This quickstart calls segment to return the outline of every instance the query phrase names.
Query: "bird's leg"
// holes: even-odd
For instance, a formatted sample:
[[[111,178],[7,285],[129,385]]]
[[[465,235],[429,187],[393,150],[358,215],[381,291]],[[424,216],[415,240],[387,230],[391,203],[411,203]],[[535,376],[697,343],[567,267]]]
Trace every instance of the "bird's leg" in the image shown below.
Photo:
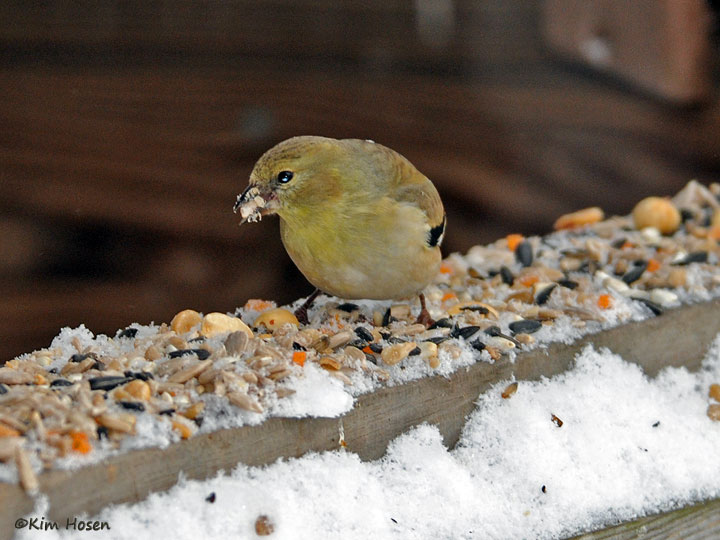
[[[315,300],[322,292],[320,289],[316,288],[315,290],[306,300],[300,307],[296,309],[294,313],[300,323],[305,324],[309,324],[308,315],[308,310],[312,305]]]
[[[424,325],[427,327],[431,326],[435,321],[431,317],[426,307],[425,298],[423,293],[419,293],[419,297],[421,305],[421,310],[419,314],[416,322]]]

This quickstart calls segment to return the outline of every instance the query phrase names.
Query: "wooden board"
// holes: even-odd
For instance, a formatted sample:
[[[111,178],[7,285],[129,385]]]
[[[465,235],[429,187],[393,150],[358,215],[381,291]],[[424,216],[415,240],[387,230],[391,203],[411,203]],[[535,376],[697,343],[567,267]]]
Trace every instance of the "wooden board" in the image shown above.
[[[549,0],[370,0],[358,3],[323,0],[180,0],[176,2],[111,0],[71,3],[60,0],[5,0],[0,6],[0,311],[8,320],[0,326],[0,362],[49,344],[61,326],[82,322],[97,333],[111,333],[131,321],[168,321],[181,309],[229,311],[254,296],[285,303],[313,290],[292,265],[279,240],[276,221],[239,229],[230,208],[260,154],[280,139],[304,133],[371,138],[403,153],[437,184],[449,216],[444,252],[461,251],[515,232],[527,235],[546,233],[560,214],[596,204],[608,214],[629,212],[637,201],[649,195],[672,195],[693,177],[707,183],[720,177],[720,102],[715,94],[705,107],[679,108],[631,90],[588,69],[569,69],[542,45],[542,13]],[[688,31],[677,36],[689,42],[700,34]],[[575,6],[602,6],[606,2],[575,2]],[[612,20],[625,21],[622,10],[614,10]],[[39,303],[37,291],[52,291]]]
[[[680,540],[697,540],[718,538],[720,534],[720,500],[716,499],[676,510],[642,518],[602,530],[577,536],[572,540],[632,540],[640,538],[647,540],[673,539]]]
[[[214,476],[220,470],[228,470],[240,462],[253,466],[271,463],[277,459],[301,456],[307,452],[339,449],[340,430],[343,429],[347,450],[356,453],[365,461],[382,457],[390,441],[413,426],[426,422],[437,425],[447,446],[452,448],[458,440],[467,416],[473,409],[476,398],[494,383],[514,376],[519,380],[533,380],[562,373],[571,367],[575,355],[587,344],[607,348],[642,367],[651,377],[667,366],[684,366],[691,370],[697,370],[712,340],[720,331],[720,299],[710,302],[671,310],[659,317],[638,323],[632,323],[584,338],[571,345],[554,344],[545,349],[519,354],[513,364],[505,359],[494,364],[480,363],[460,370],[448,377],[430,377],[360,396],[352,410],[340,418],[271,419],[258,426],[223,430],[198,436],[162,449],[140,450],[110,458],[104,462],[74,471],[51,471],[40,476],[41,491],[48,496],[50,503],[49,519],[61,522],[84,511],[92,515],[108,504],[141,500],[153,491],[165,490],[175,484],[181,471],[187,478],[202,479]],[[33,501],[17,485],[0,485],[0,538],[10,538],[14,520],[32,511]]]
[[[547,0],[544,4],[544,32],[547,43],[563,56],[589,66],[618,76],[664,99],[684,103],[691,103],[707,99],[711,89],[710,52],[711,48],[710,35],[711,18],[708,3],[703,0],[599,0],[592,2],[580,0]]]

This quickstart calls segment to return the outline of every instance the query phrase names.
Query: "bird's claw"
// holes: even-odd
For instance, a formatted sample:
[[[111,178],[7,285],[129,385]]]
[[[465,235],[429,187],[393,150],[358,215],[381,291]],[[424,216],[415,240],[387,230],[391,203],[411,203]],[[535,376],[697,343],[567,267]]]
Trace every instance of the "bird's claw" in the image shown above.
[[[427,309],[423,308],[416,319],[416,323],[423,324],[427,328],[434,324],[435,320],[431,317]]]

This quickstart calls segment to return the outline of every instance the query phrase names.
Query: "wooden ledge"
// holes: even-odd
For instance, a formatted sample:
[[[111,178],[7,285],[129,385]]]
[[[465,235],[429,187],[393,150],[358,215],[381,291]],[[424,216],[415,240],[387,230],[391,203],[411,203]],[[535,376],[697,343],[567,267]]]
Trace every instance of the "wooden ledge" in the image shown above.
[[[382,457],[390,441],[410,428],[424,422],[437,425],[448,447],[454,446],[478,396],[496,382],[514,376],[519,380],[531,380],[556,375],[569,369],[576,354],[587,344],[604,347],[641,366],[648,375],[653,376],[666,366],[684,366],[690,370],[698,369],[713,339],[720,331],[720,299],[667,311],[661,316],[587,336],[570,345],[554,344],[545,349],[518,354],[514,364],[505,359],[493,364],[482,362],[459,370],[448,377],[434,376],[360,396],[351,411],[339,418],[271,418],[260,425],[229,429],[196,436],[163,449],[154,448],[135,451],[112,457],[103,462],[72,471],[50,471],[40,475],[40,489],[49,499],[50,509],[46,518],[61,523],[84,512],[92,516],[109,504],[140,501],[152,492],[166,490],[175,484],[181,471],[189,479],[206,479],[241,462],[251,466],[269,464],[280,458],[298,457],[308,452],[339,449],[342,430],[347,450],[356,453],[365,461]],[[18,485],[0,484],[0,539],[12,537],[15,520],[33,511],[34,502]],[[716,518],[713,530],[720,531],[720,524]],[[712,502],[715,516],[720,506]]]

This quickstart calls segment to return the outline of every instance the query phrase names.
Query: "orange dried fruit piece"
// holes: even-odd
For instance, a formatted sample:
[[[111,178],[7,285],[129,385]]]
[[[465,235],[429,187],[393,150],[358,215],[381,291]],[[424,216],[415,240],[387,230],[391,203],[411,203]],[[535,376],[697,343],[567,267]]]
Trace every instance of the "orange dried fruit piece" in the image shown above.
[[[93,449],[88,439],[87,435],[83,432],[74,431],[69,433],[71,440],[71,447],[73,451],[84,454],[88,453]]]
[[[608,294],[603,294],[599,296],[597,303],[600,308],[605,309],[609,309],[612,305],[612,297]]]
[[[657,260],[653,258],[648,259],[648,264],[646,270],[646,271],[650,272],[654,272],[658,270],[661,266],[661,263]]]
[[[294,351],[292,357],[292,362],[302,367],[303,367],[307,356],[307,353],[304,351]]]
[[[258,311],[262,311],[273,308],[275,306],[274,302],[267,301],[262,299],[249,299],[244,305],[243,309],[247,310]]]
[[[519,282],[525,287],[529,287],[533,285],[539,281],[539,277],[537,275],[529,274],[519,279]]]
[[[515,251],[518,245],[524,240],[524,236],[520,234],[513,234],[506,235],[506,239],[507,245],[509,250]]]
[[[453,292],[449,291],[451,292],[447,292],[442,296],[441,301],[444,302],[448,301],[452,299],[457,299],[457,295]]]

